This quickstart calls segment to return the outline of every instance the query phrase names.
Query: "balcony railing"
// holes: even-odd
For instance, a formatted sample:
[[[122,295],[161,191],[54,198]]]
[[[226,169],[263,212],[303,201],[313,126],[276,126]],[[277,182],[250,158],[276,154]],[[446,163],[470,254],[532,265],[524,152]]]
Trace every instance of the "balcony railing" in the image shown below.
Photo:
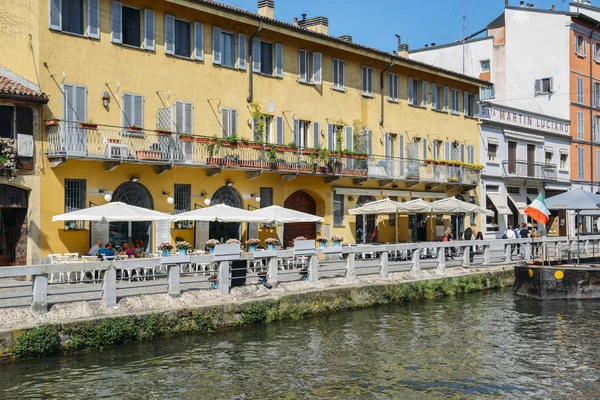
[[[502,161],[503,169],[503,177],[509,177],[524,178],[539,179],[551,181],[557,180],[557,166],[548,164],[523,161]]]
[[[225,139],[215,139],[197,136],[193,137],[166,132],[88,125],[65,121],[57,121],[46,126],[48,147],[47,154],[48,158],[71,158],[90,159],[102,161],[137,162],[161,165],[179,165],[202,166],[209,168],[226,168],[263,171],[268,170],[280,172],[284,174],[308,174],[313,175],[412,181],[439,183],[451,183],[475,185],[479,183],[480,172],[476,169],[470,169],[463,166],[433,165],[421,160],[413,160],[390,157],[372,156],[357,154],[339,154],[325,150],[292,148],[281,145],[264,145],[239,141],[232,143]]]

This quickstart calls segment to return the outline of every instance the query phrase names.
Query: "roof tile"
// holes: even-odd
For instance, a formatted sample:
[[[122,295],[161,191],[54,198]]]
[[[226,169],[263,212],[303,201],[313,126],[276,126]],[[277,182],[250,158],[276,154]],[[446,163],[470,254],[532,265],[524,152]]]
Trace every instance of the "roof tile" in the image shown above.
[[[36,99],[47,99],[48,97],[45,93],[36,91],[31,89],[4,76],[0,76],[0,97],[3,95],[19,96],[30,97]]]

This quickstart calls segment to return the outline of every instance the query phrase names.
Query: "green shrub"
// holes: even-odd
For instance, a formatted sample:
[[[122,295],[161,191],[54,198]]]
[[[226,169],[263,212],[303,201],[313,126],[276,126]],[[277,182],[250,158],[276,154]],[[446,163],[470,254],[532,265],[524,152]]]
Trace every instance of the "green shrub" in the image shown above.
[[[17,340],[16,344],[11,351],[13,355],[18,358],[47,356],[57,354],[60,349],[60,342],[57,327],[50,325],[44,325],[24,332]]]
[[[242,318],[243,323],[251,325],[258,324],[262,323],[266,321],[269,309],[277,305],[271,302],[256,302],[251,304],[251,306],[241,312]]]

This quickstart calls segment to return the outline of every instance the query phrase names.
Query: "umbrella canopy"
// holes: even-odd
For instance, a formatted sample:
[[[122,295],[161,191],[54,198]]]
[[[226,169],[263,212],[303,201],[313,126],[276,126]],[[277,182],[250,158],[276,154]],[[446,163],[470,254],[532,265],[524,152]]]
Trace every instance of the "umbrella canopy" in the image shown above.
[[[440,200],[431,203],[434,213],[470,213],[475,212],[482,213],[488,216],[494,216],[495,213],[491,210],[488,210],[474,204],[465,202],[454,197],[444,199]]]
[[[600,196],[582,189],[574,189],[546,199],[545,201],[547,209],[554,210],[600,210]]]
[[[267,220],[262,222],[287,223],[312,222],[322,222],[323,218],[313,215],[294,210],[281,207],[276,205],[273,205],[268,207],[262,208],[253,211],[249,213],[258,218]]]
[[[384,199],[368,203],[360,207],[355,208],[348,211],[350,215],[380,214],[393,214],[397,212],[402,203],[397,202],[387,198]]]
[[[233,207],[223,204],[219,204],[210,207],[202,208],[171,216],[171,221],[194,221],[217,222],[255,222],[260,223],[269,221],[264,218],[257,217],[250,212],[239,208]]]
[[[432,203],[426,201],[420,198],[413,200],[404,203],[400,203],[398,213],[432,213],[433,211]]]
[[[113,202],[102,205],[83,209],[59,215],[53,216],[53,221],[104,221],[111,222],[134,221],[148,221],[169,220],[173,216],[156,211],[130,205],[120,202]]]

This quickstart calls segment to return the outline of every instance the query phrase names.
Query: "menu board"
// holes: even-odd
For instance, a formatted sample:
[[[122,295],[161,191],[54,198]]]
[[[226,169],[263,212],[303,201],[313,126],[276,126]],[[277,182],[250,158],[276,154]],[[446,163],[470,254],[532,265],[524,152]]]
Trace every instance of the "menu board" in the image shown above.
[[[94,221],[90,223],[90,247],[93,245],[99,240],[105,245],[109,240],[109,222],[103,221]]]
[[[203,221],[195,221],[195,239],[194,248],[198,250],[204,250],[206,243],[209,239],[209,222]]]
[[[171,223],[168,219],[164,221],[155,221],[156,227],[156,241],[155,239],[156,248],[163,242],[171,243]]]
[[[33,157],[33,136],[25,134],[17,134],[17,150],[18,156],[25,157]]]

